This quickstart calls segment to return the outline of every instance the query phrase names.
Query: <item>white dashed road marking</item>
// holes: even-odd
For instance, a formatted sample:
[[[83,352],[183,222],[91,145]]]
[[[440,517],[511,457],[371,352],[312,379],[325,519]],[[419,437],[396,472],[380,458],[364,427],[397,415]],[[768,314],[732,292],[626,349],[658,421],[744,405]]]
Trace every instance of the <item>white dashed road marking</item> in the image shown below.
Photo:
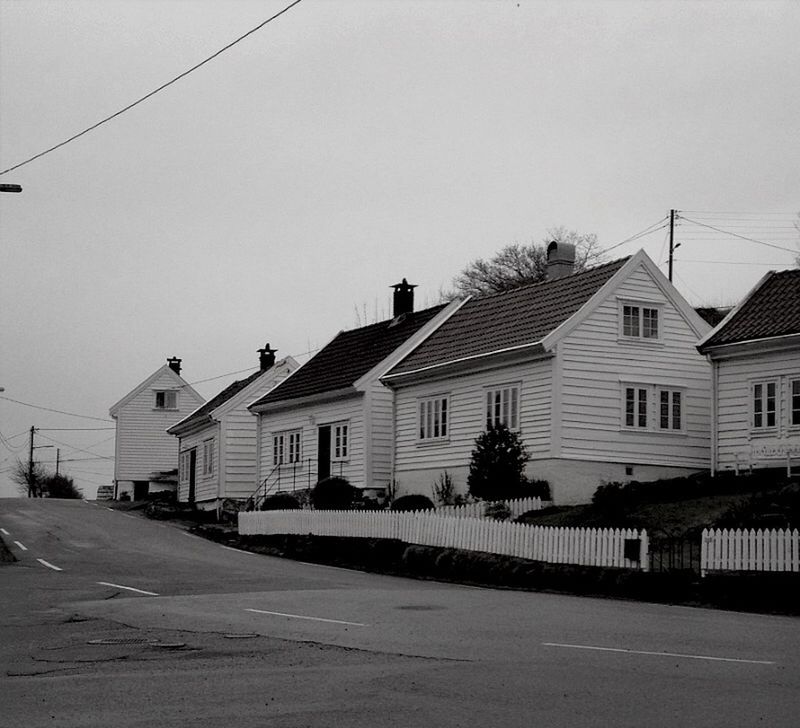
[[[112,583],[104,582],[97,582],[97,584],[110,587],[126,590],[145,595],[158,596],[158,594],[154,592],[143,590],[136,588]]]
[[[366,627],[366,624],[325,618],[307,616],[269,611],[249,608],[251,609],[245,609],[245,611],[262,614],[298,619],[346,625]]]
[[[0,533],[1,531],[3,535],[10,535],[8,531],[6,529],[2,528],[0,528]]]
[[[777,664],[773,661],[757,660],[689,654],[667,652],[645,651],[621,648],[615,648],[572,644],[552,643],[542,643],[544,646],[610,652],[652,656],[727,662],[767,665],[772,665]]]
[[[37,561],[41,563],[43,565],[53,570],[58,571],[63,571],[63,569],[54,565],[49,562],[44,560],[45,559],[38,558]]]
[[[26,546],[24,546],[21,542],[17,541],[14,541],[14,542],[22,551],[26,551],[28,550]]]

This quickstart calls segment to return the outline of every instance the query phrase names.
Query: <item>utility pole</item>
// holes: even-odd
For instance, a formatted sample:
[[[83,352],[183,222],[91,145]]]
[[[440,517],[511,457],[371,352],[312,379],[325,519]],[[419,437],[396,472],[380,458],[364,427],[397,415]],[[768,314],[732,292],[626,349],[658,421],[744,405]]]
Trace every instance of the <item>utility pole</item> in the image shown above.
[[[33,459],[35,426],[31,426],[30,431],[29,454],[28,483],[28,497],[35,497],[32,495],[33,487],[34,461]]]
[[[674,227],[676,212],[676,210],[672,209],[670,211],[669,245],[669,255],[668,278],[671,283],[673,279],[673,257],[675,248],[674,243]]]

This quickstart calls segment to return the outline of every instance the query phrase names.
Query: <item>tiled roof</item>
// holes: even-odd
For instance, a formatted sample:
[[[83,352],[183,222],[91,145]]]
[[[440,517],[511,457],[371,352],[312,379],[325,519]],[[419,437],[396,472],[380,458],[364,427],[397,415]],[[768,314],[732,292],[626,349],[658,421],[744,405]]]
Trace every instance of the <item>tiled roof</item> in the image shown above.
[[[393,375],[454,361],[462,358],[486,354],[516,346],[536,343],[577,312],[624,264],[628,257],[584,271],[553,280],[532,284],[506,292],[469,300],[424,342],[388,373]]]
[[[702,351],[715,346],[800,333],[800,268],[771,273],[721,328],[716,331],[701,347]]]
[[[187,417],[174,425],[170,429],[180,425],[181,429],[188,426],[207,422],[211,414],[215,409],[229,400],[265,372],[262,370],[257,370],[244,379],[235,381],[216,395]]]
[[[349,331],[344,331],[339,334],[302,367],[263,397],[256,401],[252,406],[283,401],[343,389],[352,385],[362,376],[384,359],[438,314],[445,306],[441,305],[417,312],[406,314],[396,322],[392,319]]]

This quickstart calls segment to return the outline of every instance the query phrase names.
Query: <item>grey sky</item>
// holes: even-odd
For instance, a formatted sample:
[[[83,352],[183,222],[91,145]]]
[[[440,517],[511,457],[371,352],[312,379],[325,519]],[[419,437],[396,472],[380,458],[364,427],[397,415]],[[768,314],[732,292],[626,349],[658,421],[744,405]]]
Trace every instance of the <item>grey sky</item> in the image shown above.
[[[674,207],[693,219],[795,251],[799,247],[790,222],[800,207],[800,5],[796,2],[358,2],[307,0],[183,80],[92,133],[1,178],[24,186],[23,194],[0,194],[0,385],[6,398],[104,419],[111,405],[174,354],[182,358],[189,383],[257,366],[256,349],[268,341],[284,356],[320,347],[338,331],[389,313],[389,285],[404,277],[417,284],[418,304],[434,303],[438,293],[470,259],[490,256],[505,244],[543,238],[546,228],[561,225],[596,234],[607,248],[658,222]],[[121,2],[0,2],[0,169],[5,169],[93,124],[202,60],[289,3],[125,0]],[[794,255],[684,222],[678,227],[677,286],[692,304],[734,304],[767,270],[791,267]],[[13,447],[0,446],[0,495],[9,494],[8,469],[17,454],[26,459],[28,427],[104,427],[103,423],[57,415],[0,399],[0,430]],[[65,458],[113,454],[113,431],[43,431],[38,444],[57,444]],[[111,460],[80,460],[65,467],[90,497],[96,483],[111,483]],[[644,248],[658,264],[664,263],[665,229],[611,252],[611,258]],[[231,381],[230,375],[195,387],[207,398]],[[39,450],[37,456],[49,462],[55,450]]]

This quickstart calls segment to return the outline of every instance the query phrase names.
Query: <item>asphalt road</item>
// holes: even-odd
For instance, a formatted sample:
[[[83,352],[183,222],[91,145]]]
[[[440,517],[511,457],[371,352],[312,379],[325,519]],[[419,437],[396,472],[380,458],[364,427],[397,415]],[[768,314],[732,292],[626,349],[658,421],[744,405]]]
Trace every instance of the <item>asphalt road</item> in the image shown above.
[[[796,726],[800,717],[800,621],[792,618],[456,586],[380,576],[250,554],[205,541],[177,527],[81,501],[0,499],[0,534],[19,562],[0,566],[0,727],[119,726],[482,726]]]

